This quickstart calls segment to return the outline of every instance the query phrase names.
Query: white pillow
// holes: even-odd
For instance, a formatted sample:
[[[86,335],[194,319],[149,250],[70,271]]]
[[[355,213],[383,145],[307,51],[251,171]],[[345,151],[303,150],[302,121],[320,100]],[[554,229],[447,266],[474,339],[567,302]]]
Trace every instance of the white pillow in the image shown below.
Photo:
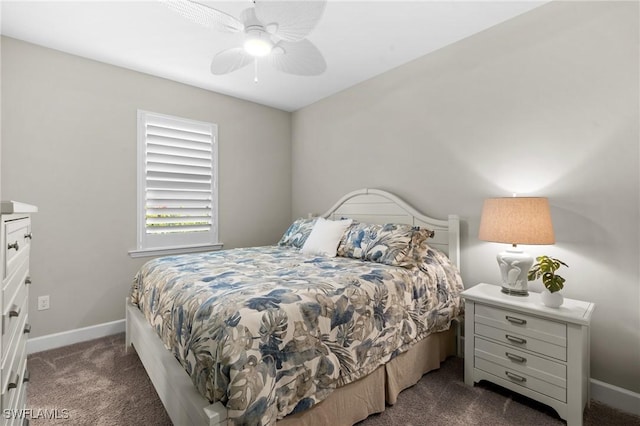
[[[302,253],[311,254],[317,254],[335,258],[337,252],[337,248],[342,237],[345,231],[352,223],[351,219],[335,221],[326,219],[319,217],[301,250]]]

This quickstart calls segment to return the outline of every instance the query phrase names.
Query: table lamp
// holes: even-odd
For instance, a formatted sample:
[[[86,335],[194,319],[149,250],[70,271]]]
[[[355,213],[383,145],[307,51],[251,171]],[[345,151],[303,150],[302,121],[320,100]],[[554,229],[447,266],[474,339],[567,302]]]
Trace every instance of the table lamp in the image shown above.
[[[546,198],[534,197],[506,197],[504,198],[489,198],[484,201],[479,230],[479,239],[486,241],[512,244],[511,248],[497,255],[497,260],[500,268],[502,279],[502,292],[512,295],[523,296],[528,296],[528,285],[527,274],[533,263],[534,258],[517,247],[518,244],[535,245],[541,245],[554,244],[555,240],[548,201]]]

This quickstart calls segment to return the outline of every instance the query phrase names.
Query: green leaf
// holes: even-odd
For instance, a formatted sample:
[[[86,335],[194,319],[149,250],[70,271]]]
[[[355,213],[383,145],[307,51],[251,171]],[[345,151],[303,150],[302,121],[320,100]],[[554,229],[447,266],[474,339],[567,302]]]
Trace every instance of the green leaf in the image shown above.
[[[551,292],[556,292],[562,289],[564,285],[565,279],[554,273],[562,266],[568,267],[568,265],[561,260],[542,255],[536,258],[536,262],[529,271],[527,277],[530,282],[542,277],[542,281],[546,288]]]

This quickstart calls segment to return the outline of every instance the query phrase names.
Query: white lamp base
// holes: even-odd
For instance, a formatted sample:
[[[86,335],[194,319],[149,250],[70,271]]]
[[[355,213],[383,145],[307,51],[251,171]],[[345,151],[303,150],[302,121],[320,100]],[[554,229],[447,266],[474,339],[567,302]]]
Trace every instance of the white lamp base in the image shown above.
[[[497,254],[497,260],[501,271],[502,279],[502,292],[510,295],[519,296],[528,296],[528,281],[527,274],[532,265],[534,260],[532,256],[515,247]]]

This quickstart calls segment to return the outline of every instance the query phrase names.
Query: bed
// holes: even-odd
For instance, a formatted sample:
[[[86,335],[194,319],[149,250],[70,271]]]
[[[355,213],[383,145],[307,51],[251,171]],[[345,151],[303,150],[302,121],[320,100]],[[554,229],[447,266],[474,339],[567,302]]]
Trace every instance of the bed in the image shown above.
[[[127,348],[134,346],[172,421],[177,425],[268,424],[353,424],[393,403],[400,391],[416,383],[424,373],[438,367],[441,361],[456,352],[456,321],[461,315],[459,263],[459,219],[454,215],[443,221],[422,215],[395,195],[376,189],[361,189],[345,195],[319,219],[297,219],[277,245],[166,257],[147,262],[136,276],[126,307]],[[336,257],[322,256],[307,250],[319,221],[345,224]],[[375,250],[361,250],[363,237],[374,228],[378,241]],[[380,235],[394,240],[383,244],[380,251]]]

